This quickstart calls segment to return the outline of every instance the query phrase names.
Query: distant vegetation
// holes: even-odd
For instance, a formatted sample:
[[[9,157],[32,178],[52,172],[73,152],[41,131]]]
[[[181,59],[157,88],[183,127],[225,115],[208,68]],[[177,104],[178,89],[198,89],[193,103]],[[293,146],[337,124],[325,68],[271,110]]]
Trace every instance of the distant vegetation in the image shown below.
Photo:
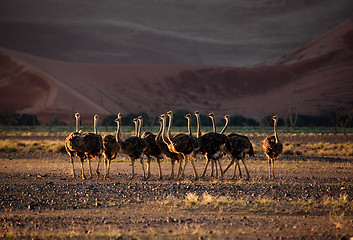
[[[7,126],[29,126],[40,125],[40,123],[38,120],[36,115],[26,114],[22,114],[15,113],[11,114],[1,114],[0,117],[0,125]]]
[[[335,112],[330,112],[319,116],[296,114],[289,115],[284,118],[279,115],[278,127],[287,129],[284,131],[294,133],[296,128],[333,128],[332,132],[338,133],[339,132],[345,133],[347,128],[353,128],[352,113],[342,114]],[[252,118],[247,118],[238,114],[230,116],[229,128],[236,128],[241,127],[252,128],[260,130],[264,128],[271,127],[273,123],[272,118],[272,114],[263,118],[259,122]],[[43,126],[38,120],[36,115],[12,113],[14,114],[0,115],[0,126]],[[145,130],[156,130],[158,125],[158,116],[151,116],[145,112],[141,112],[139,113],[130,113],[123,116],[122,121],[122,125],[133,128],[133,124],[132,119],[139,116],[143,116]],[[196,122],[193,112],[185,109],[174,112],[173,126],[179,129],[186,127],[187,121],[184,116],[188,113],[192,113],[192,127],[195,128]],[[106,127],[107,131],[116,126],[114,121],[118,116],[115,114],[111,114],[104,118],[101,125]],[[55,127],[62,126],[64,130],[67,124],[58,117],[55,117],[46,124],[50,129],[50,131],[58,128]],[[208,115],[200,114],[201,126],[202,127],[207,129],[212,127],[212,122]],[[222,116],[215,116],[218,120],[216,124],[219,130],[226,123]],[[82,126],[82,130],[87,127]]]

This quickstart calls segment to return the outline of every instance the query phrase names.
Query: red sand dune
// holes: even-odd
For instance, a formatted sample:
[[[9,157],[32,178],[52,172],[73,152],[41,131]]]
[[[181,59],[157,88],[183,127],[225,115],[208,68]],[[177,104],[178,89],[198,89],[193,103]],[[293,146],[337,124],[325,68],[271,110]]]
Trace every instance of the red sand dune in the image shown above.
[[[73,118],[73,113],[77,111],[83,115],[84,124],[91,123],[93,114],[97,113],[103,115],[120,112],[126,113],[143,111],[153,115],[159,114],[169,109],[180,109],[199,110],[204,113],[213,112],[219,116],[226,114],[238,114],[257,119],[274,113],[284,115],[289,107],[301,113],[315,115],[339,108],[353,109],[353,20],[348,20],[320,38],[281,57],[260,65],[249,67],[229,67],[165,65],[86,64],[55,61],[5,49],[0,49],[0,93],[1,113],[15,112],[37,114],[40,121],[45,122],[56,116],[65,121]]]

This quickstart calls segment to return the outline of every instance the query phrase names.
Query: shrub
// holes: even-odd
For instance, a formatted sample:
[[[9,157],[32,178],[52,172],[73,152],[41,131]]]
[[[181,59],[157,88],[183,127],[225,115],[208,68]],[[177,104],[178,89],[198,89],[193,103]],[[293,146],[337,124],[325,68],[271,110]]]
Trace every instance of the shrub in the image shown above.
[[[0,115],[0,125],[9,126],[29,126],[40,125],[40,123],[38,120],[36,115],[29,114],[25,114],[14,113],[10,114],[6,114]]]

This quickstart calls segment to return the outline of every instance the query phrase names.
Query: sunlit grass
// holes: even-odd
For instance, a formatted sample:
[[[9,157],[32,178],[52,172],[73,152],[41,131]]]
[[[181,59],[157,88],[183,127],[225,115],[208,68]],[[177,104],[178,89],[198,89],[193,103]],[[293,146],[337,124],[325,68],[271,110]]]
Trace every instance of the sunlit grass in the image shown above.
[[[329,205],[331,206],[342,207],[347,206],[349,203],[348,195],[346,194],[341,194],[338,198],[332,197],[327,197],[329,196],[324,197],[323,202],[321,202],[325,205]]]
[[[297,199],[298,200],[283,201],[277,200],[267,196],[259,196],[255,197],[247,196],[244,198],[236,198],[228,196],[215,196],[206,192],[201,195],[192,192],[186,194],[183,199],[170,195],[164,199],[155,201],[154,204],[161,205],[165,205],[177,207],[194,208],[199,208],[204,209],[205,207],[213,209],[215,211],[219,211],[220,209],[224,212],[253,213],[291,214],[311,214],[309,213],[317,214],[318,211],[336,216],[344,212],[350,215],[353,211],[353,204],[349,199],[348,195],[344,194],[337,197],[332,197],[324,196],[320,199],[305,198]]]
[[[48,153],[60,153],[65,152],[65,148],[64,143],[63,141],[55,140],[44,140],[40,141],[28,140],[16,140],[18,139],[13,140],[5,139],[7,140],[0,141],[0,152],[24,152],[26,153],[38,151],[44,151]]]
[[[283,153],[286,155],[297,155],[320,156],[353,156],[353,143],[349,142],[343,143],[338,143],[316,142],[303,144],[298,142],[285,142],[284,145]]]

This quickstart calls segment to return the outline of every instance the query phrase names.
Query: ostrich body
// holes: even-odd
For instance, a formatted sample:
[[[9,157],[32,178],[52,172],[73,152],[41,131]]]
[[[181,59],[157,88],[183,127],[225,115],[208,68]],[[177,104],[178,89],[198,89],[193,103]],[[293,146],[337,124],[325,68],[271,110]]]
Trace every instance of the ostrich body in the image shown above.
[[[230,164],[228,165],[224,171],[224,174],[234,163],[234,173],[231,179],[235,179],[236,171],[238,167],[239,173],[239,177],[242,177],[242,174],[239,163],[239,160],[242,160],[247,175],[247,179],[251,178],[244,160],[247,153],[250,156],[254,156],[254,152],[253,147],[248,137],[234,133],[230,133],[232,134],[228,134],[228,138],[224,149],[224,152],[230,154],[232,159],[231,160]],[[229,115],[224,116],[224,118],[228,123],[229,121]]]
[[[121,120],[122,114],[120,113],[119,112],[118,117],[115,121],[117,122],[117,135],[116,137],[122,153],[127,155],[130,157],[132,166],[132,172],[131,179],[133,179],[135,170],[134,169],[134,163],[136,159],[140,158],[140,161],[142,166],[144,179],[146,178],[145,167],[144,169],[143,158],[143,152],[147,149],[147,145],[145,141],[142,139],[136,136],[130,137],[124,140],[121,139]]]
[[[274,125],[274,135],[268,137],[263,140],[263,150],[268,159],[269,173],[269,178],[275,178],[274,173],[274,160],[283,150],[283,144],[279,141],[277,131],[277,120],[278,118],[276,114],[274,117],[273,115]]]
[[[178,178],[182,178],[184,177],[184,173],[187,162],[187,156],[193,152],[198,148],[197,140],[196,142],[194,138],[193,138],[186,134],[180,133],[175,136],[171,137],[171,134],[170,134],[173,117],[172,111],[167,111],[167,115],[169,118],[168,134],[163,136],[163,141],[167,144],[170,151],[175,153],[179,155],[179,165]],[[194,179],[197,180],[198,178],[195,165],[193,159],[191,161],[193,167],[194,175]],[[182,160],[184,160],[185,161],[184,168],[182,166]],[[165,124],[165,115],[164,117],[164,126]]]
[[[85,145],[83,141],[83,136],[82,131],[79,130],[79,126],[80,114],[76,112],[75,116],[76,122],[76,131],[70,134],[65,140],[65,148],[70,157],[70,160],[72,164],[73,176],[75,178],[74,162],[74,158],[77,154],[77,156],[80,160],[81,164],[81,175],[82,179],[85,179],[84,173],[83,162],[85,158],[85,153],[84,155],[85,149]]]
[[[162,136],[165,132],[164,115],[163,113],[163,115],[159,117],[158,121],[160,124],[160,129],[155,139],[156,144],[158,145],[162,153],[167,157],[171,159],[172,168],[171,169],[171,173],[169,179],[169,180],[174,179],[174,170],[175,162],[178,161],[179,161],[179,156],[180,158],[182,157],[181,155],[170,151],[167,144],[163,141],[163,137]]]
[[[198,138],[198,142],[200,147],[198,151],[194,154],[193,158],[196,158],[196,153],[200,153],[204,155],[206,159],[206,162],[204,170],[202,176],[203,177],[205,176],[207,169],[207,167],[210,161],[217,161],[220,168],[221,176],[222,179],[223,177],[223,171],[221,165],[220,159],[219,159],[222,155],[222,151],[221,151],[226,143],[227,137],[223,134],[218,133],[214,132],[210,132],[203,135]],[[196,115],[197,123],[197,128],[199,129],[200,127],[200,122],[199,118],[198,113],[194,115]],[[227,121],[223,129],[227,129]],[[214,120],[212,117],[213,116],[211,113],[210,117]],[[213,175],[213,170],[211,175],[212,177]]]
[[[143,124],[143,120],[142,116],[138,116],[139,130],[139,136],[140,134],[142,139],[144,139],[147,143],[148,147],[147,148],[144,152],[147,158],[147,179],[150,178],[151,174],[150,166],[152,158],[150,157],[155,157],[157,161],[159,168],[159,179],[163,179],[160,161],[163,157],[162,151],[156,142],[156,135],[151,132],[144,132],[141,136],[141,133]]]
[[[216,173],[216,177],[218,176],[217,163],[219,157],[218,156],[215,160],[214,158],[208,159],[208,160],[205,166],[204,173],[203,171],[203,176],[204,178],[208,165],[208,164],[211,160],[211,165],[212,169],[211,173],[211,177],[213,177],[214,169],[215,168]],[[223,134],[227,127],[229,122],[226,122],[225,126],[223,128],[220,133],[213,135],[217,138],[219,138],[219,140],[224,141],[224,136],[220,136],[219,134],[221,134]],[[216,125],[214,117],[214,113],[209,113],[209,117],[211,118],[213,129],[213,133],[217,133],[216,129]]]
[[[85,154],[87,155],[89,167],[90,175],[90,179],[93,176],[92,171],[90,159],[98,157],[98,162],[96,172],[98,179],[100,174],[99,170],[100,160],[102,156],[103,150],[103,142],[102,137],[98,134],[97,127],[97,123],[99,118],[98,114],[94,115],[94,133],[85,133],[83,136],[83,141],[85,145]]]
[[[114,137],[114,135],[105,135],[103,138],[103,154],[105,158],[105,174],[104,179],[110,178],[109,177],[109,173],[111,161],[116,158],[117,153],[121,152],[120,151],[120,145],[118,144],[117,137],[118,128]]]

